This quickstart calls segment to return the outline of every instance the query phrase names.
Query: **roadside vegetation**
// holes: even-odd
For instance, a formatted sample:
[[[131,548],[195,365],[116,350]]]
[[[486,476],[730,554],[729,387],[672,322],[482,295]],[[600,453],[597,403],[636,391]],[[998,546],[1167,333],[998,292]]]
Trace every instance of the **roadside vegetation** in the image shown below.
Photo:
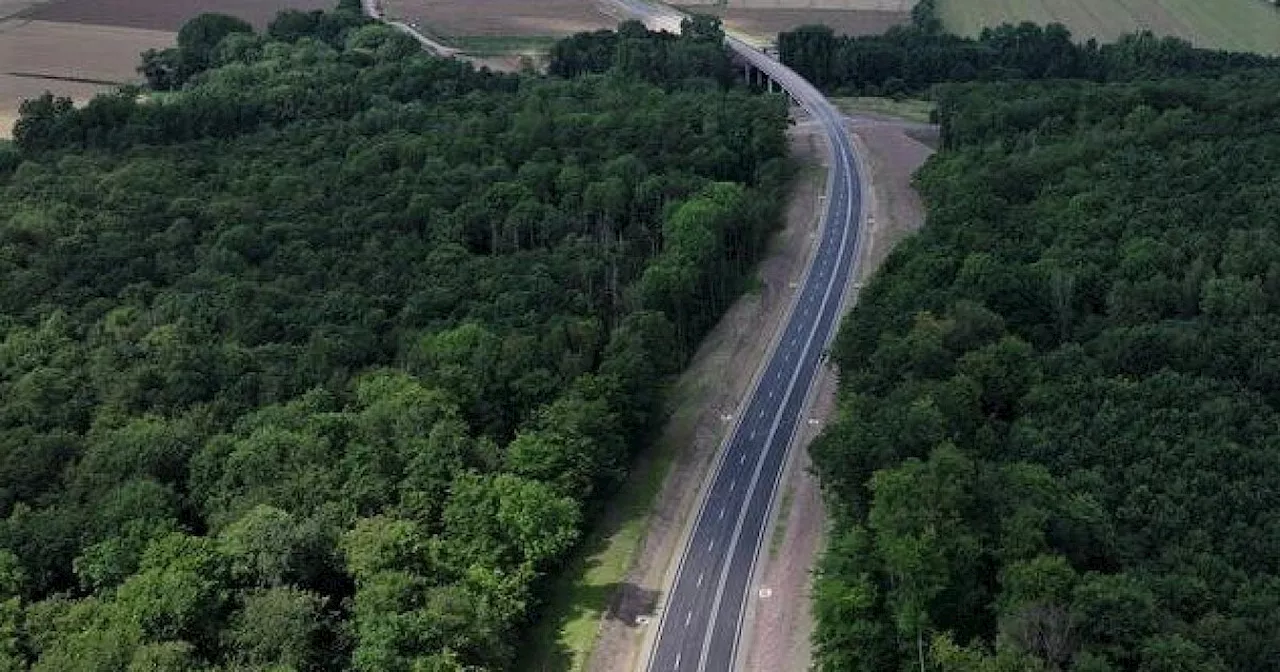
[[[1280,133],[1275,122],[1280,73],[1274,62],[1140,36],[1100,48],[1070,45],[1063,30],[1001,27],[974,41],[905,31],[884,38],[784,41],[784,54],[833,88],[882,89],[892,77],[912,91],[942,80],[1011,79],[935,88],[943,148],[917,176],[929,212],[925,228],[893,253],[843,325],[833,351],[841,382],[838,418],[811,448],[834,520],[815,584],[815,662],[833,672],[1171,671],[1202,672],[1276,670],[1280,655],[1280,396]],[[855,63],[882,63],[875,76]],[[898,58],[894,48],[921,45]]]
[[[539,613],[549,574],[561,568],[660,421],[665,384],[749,279],[780,214],[788,179],[785,101],[733,86],[718,24],[699,20],[679,39],[625,24],[613,45],[634,60],[594,52],[558,77],[500,74],[423,54],[413,40],[360,17],[358,3],[344,2],[332,13],[283,12],[262,34],[229,17],[203,16],[184,27],[174,50],[148,53],[142,66],[161,99],[126,90],[79,107],[49,96],[25,104],[12,142],[0,150],[0,670],[353,670],[393,672],[519,668],[514,649]]]

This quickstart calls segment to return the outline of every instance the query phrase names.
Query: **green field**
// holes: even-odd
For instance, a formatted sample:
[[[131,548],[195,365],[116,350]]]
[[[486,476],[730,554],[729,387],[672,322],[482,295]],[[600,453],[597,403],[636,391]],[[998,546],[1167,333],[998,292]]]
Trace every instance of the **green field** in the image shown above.
[[[1104,41],[1114,40],[1119,35],[1146,29],[1158,34],[1180,37],[1202,47],[1275,54],[1280,52],[1280,9],[1263,0],[1220,0],[1213,2],[1198,0],[938,0],[938,15],[947,28],[960,34],[975,35],[984,27],[1007,22],[1030,21],[1041,24],[1056,22],[1065,24],[1079,40],[1094,37]]]
[[[862,96],[864,97],[834,97],[830,100],[841,111],[849,115],[870,114],[891,117],[918,123],[930,123],[932,111],[937,107],[933,101],[909,98],[897,100],[891,98]]]

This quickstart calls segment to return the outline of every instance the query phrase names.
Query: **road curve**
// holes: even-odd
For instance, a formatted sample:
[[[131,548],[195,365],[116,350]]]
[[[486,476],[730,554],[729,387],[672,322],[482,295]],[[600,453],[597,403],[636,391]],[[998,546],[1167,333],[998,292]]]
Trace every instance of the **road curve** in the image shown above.
[[[817,89],[790,69],[738,39],[730,36],[726,42],[738,55],[781,85],[824,129],[831,159],[820,238],[782,329],[718,457],[669,589],[659,609],[657,631],[644,663],[650,672],[727,672],[736,668],[739,639],[755,564],[786,457],[826,350],[839,322],[846,288],[856,273],[862,205],[857,159],[841,116]],[[637,0],[613,0],[616,5],[655,28],[678,31],[682,14]],[[807,599],[799,595],[778,595],[771,599]]]

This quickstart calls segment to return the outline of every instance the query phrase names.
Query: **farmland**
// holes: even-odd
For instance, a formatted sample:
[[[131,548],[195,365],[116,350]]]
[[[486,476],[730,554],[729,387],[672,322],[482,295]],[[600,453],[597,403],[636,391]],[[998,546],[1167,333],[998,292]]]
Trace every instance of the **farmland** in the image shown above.
[[[0,137],[9,136],[21,102],[49,91],[80,103],[121,83],[140,81],[136,71],[141,51],[171,47],[176,31],[188,19],[201,12],[221,12],[243,17],[262,29],[279,10],[288,7],[303,9],[330,8],[336,0],[61,0],[46,3],[30,0],[0,0],[0,99]]]
[[[167,47],[173,41],[173,33],[106,26],[10,19],[0,21],[0,102],[0,137],[9,135],[22,100],[39,96],[48,90],[81,103],[96,94],[113,88],[115,83],[137,79],[135,70],[140,52],[146,49]]]
[[[1065,24],[1079,40],[1092,37],[1109,42],[1122,34],[1142,30],[1183,38],[1200,47],[1264,53],[1280,53],[1280,9],[1262,0],[1222,0],[1212,3],[1182,0],[938,0],[939,16],[948,29],[961,34],[976,35],[984,27],[1006,22],[1031,21],[1042,24],[1057,22]]]
[[[388,15],[416,24],[419,29],[446,42],[458,41],[465,43],[468,38],[525,37],[559,37],[579,32],[613,27],[618,21],[606,14],[591,0],[551,0],[533,3],[526,0],[472,0],[465,2],[454,0],[384,0],[383,5]]]
[[[827,25],[839,34],[862,35],[882,33],[891,26],[904,23],[908,20],[909,12],[890,9],[836,9],[814,8],[810,9],[786,8],[723,7],[704,5],[682,6],[685,11],[715,15],[722,18],[726,27],[749,35],[775,39],[778,33],[805,25],[816,24]],[[869,4],[891,4],[874,2]]]
[[[245,19],[259,28],[265,27],[278,11],[285,8],[294,8],[305,10],[332,8],[337,0],[82,0],[59,0],[33,7],[20,15],[24,18],[60,22],[114,26],[176,32],[187,19],[204,12],[215,12],[229,14]]]
[[[721,17],[728,27],[747,34],[772,38],[778,33],[809,24],[825,24],[838,33],[856,35],[880,33],[893,25],[905,22],[914,0],[681,0],[675,3],[686,11],[710,14]]]

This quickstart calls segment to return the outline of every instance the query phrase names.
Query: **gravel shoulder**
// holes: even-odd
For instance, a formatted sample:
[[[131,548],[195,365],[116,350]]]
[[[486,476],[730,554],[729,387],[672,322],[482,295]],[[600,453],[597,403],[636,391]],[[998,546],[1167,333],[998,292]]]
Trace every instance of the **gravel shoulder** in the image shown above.
[[[835,411],[836,374],[827,368],[819,379],[808,408],[807,419],[793,444],[781,485],[780,498],[765,533],[766,549],[753,578],[752,593],[743,629],[743,670],[750,672],[800,671],[810,669],[810,641],[813,628],[810,594],[811,575],[823,542],[825,523],[820,487],[809,465],[808,446]],[[862,187],[869,219],[865,229],[858,283],[868,281],[896,244],[924,224],[923,206],[911,183],[912,175],[934,150],[924,142],[936,141],[936,129],[915,123],[896,121],[886,117],[853,114],[848,121],[861,162]],[[853,286],[846,293],[846,312],[857,298]]]

